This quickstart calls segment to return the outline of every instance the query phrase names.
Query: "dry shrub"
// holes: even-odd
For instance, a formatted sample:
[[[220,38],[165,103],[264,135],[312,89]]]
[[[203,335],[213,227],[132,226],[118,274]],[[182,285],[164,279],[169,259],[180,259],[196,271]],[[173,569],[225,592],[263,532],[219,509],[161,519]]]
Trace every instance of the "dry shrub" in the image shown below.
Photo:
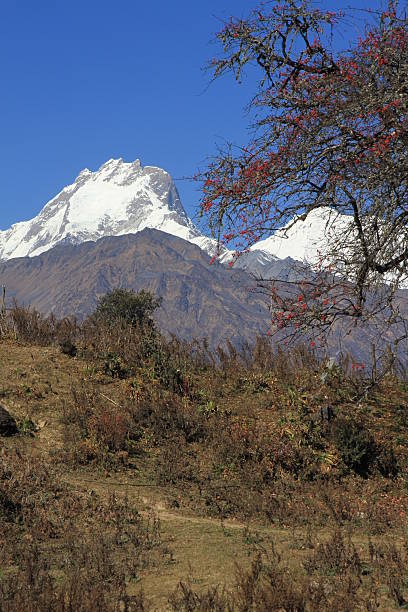
[[[172,593],[169,599],[170,609],[179,612],[188,612],[197,610],[204,612],[229,612],[233,610],[230,594],[224,588],[218,587],[210,588],[203,594],[195,592],[190,581],[180,582],[176,591]]]
[[[109,450],[113,452],[123,450],[128,450],[131,434],[133,427],[130,415],[125,414],[116,408],[109,406],[105,406],[94,412],[87,420],[87,432],[89,437],[94,439]]]
[[[352,471],[358,475],[366,478],[371,474],[377,472],[386,477],[395,477],[398,473],[399,467],[392,446],[388,444],[379,445],[374,439],[370,432],[365,428],[363,423],[351,418],[337,418],[334,423],[333,436],[338,452],[339,456],[343,463],[346,470]]]
[[[132,416],[138,426],[149,429],[152,433],[157,444],[163,444],[167,439],[171,439],[175,436],[181,436],[184,440],[186,444],[196,443],[205,439],[208,435],[208,421],[207,417],[197,410],[195,406],[189,403],[184,402],[176,395],[172,395],[165,399],[152,402],[141,401],[135,404],[132,411]]]
[[[369,546],[370,562],[375,572],[380,576],[388,588],[389,594],[393,600],[395,605],[399,607],[406,606],[407,602],[404,593],[408,585],[408,541],[405,537],[403,548],[399,550],[394,543],[382,544],[374,545],[371,541]]]
[[[356,577],[360,578],[361,574],[361,560],[353,543],[349,532],[345,541],[342,531],[337,528],[331,537],[327,542],[317,544],[312,554],[305,560],[303,564],[308,575],[318,571],[324,574],[342,574],[351,571]]]
[[[397,549],[394,545],[379,548],[370,543],[369,558],[363,559],[351,540],[350,533],[346,537],[337,529],[326,542],[312,542],[313,552],[303,561],[303,568],[286,565],[272,543],[265,547],[255,546],[255,553],[249,569],[237,568],[235,585],[231,590],[220,586],[211,588],[204,592],[196,592],[189,580],[182,581],[169,600],[171,610],[189,612],[266,612],[273,611],[304,612],[331,612],[335,610],[365,610],[369,612],[379,609],[390,609],[393,605],[404,606],[408,565],[406,550]],[[378,597],[381,592],[382,596],[381,605]]]
[[[14,333],[16,339],[28,343],[43,346],[60,343],[71,343],[72,346],[77,335],[79,327],[75,319],[71,317],[67,317],[62,319],[57,319],[54,314],[46,316],[34,309],[21,306],[14,302],[13,306],[8,313],[8,326]]]
[[[122,451],[133,455],[138,452],[137,440],[141,437],[137,426],[128,406],[123,407],[111,401],[98,391],[95,385],[82,381],[82,385],[72,385],[72,400],[65,403],[63,419],[65,426],[65,448],[61,455],[61,459],[70,463],[82,465],[95,462],[106,463],[107,455],[115,464],[115,453]]]
[[[214,444],[218,457],[221,462],[240,467],[248,464],[253,474],[252,481],[258,485],[271,483],[284,472],[291,473],[295,478],[301,474],[306,475],[314,460],[307,432],[298,428],[292,435],[297,438],[290,444],[285,426],[271,426],[253,419],[240,418],[232,420],[217,423],[214,434],[215,435]]]
[[[109,611],[113,609],[115,598],[118,605],[123,596],[124,586],[123,577],[113,575],[108,583],[103,575],[96,581],[88,550],[80,559],[75,556],[68,557],[66,581],[63,587],[56,590],[56,584],[52,577],[49,560],[41,552],[36,544],[28,543],[19,553],[17,560],[19,570],[10,572],[0,583],[0,590],[2,602],[0,609],[5,612],[11,612],[17,610],[24,610],[59,611],[63,612],[73,610],[88,612],[95,610]],[[106,567],[105,563],[98,566],[103,571]],[[84,570],[83,562],[88,563],[88,567]],[[74,565],[79,562],[78,566]]]
[[[61,521],[60,512],[65,506],[66,501],[62,494],[63,488],[57,481],[51,478],[49,465],[42,461],[32,458],[27,458],[16,449],[9,451],[3,448],[0,457],[0,512],[5,522],[12,522],[17,521],[23,525],[29,525],[32,532],[39,538],[55,537],[61,533],[64,527]]]
[[[101,359],[106,360],[109,355],[120,360],[128,366],[129,372],[147,363],[151,359],[161,353],[164,340],[154,328],[148,327],[133,326],[124,320],[117,320],[114,325],[100,319],[90,316],[81,326],[79,341],[84,355],[88,358]]]
[[[0,610],[9,612],[16,610],[84,611],[99,610],[147,610],[142,596],[131,599],[126,595],[126,583],[130,580],[139,580],[141,572],[171,554],[161,543],[160,522],[152,515],[148,520],[142,519],[136,507],[128,499],[112,495],[105,502],[92,492],[83,493],[75,492],[65,485],[51,467],[38,459],[28,458],[18,451],[2,451],[0,466],[0,563],[2,570],[0,585]]]
[[[322,589],[316,588],[313,593],[308,592],[307,582],[299,577],[295,577],[281,562],[280,557],[272,545],[270,552],[263,551],[256,554],[248,571],[237,568],[236,584],[232,592],[222,587],[213,588],[202,594],[196,593],[188,582],[181,582],[178,588],[169,599],[171,609],[175,611],[231,612],[284,610],[290,612],[299,612],[309,609],[322,609],[325,599]],[[315,606],[311,608],[307,607],[311,601]]]
[[[84,381],[79,385],[72,385],[72,400],[64,404],[64,422],[66,426],[66,441],[68,446],[81,449],[84,461],[78,461],[85,464],[87,457],[94,459],[101,458],[103,454],[125,451],[136,455],[139,451],[138,440],[143,436],[143,432],[147,433],[153,444],[166,447],[167,441],[171,446],[173,438],[180,438],[181,447],[198,442],[206,438],[208,431],[208,418],[188,402],[183,401],[177,394],[170,393],[164,398],[145,397],[134,399],[131,393],[129,398],[123,397],[120,405],[99,392],[95,384]]]
[[[181,436],[175,436],[165,444],[157,457],[154,466],[154,470],[156,482],[161,485],[175,484],[177,485],[181,484],[185,488],[192,483],[200,481],[199,470],[199,461],[195,452],[190,451],[186,448],[185,441]]]
[[[291,347],[283,351],[280,345],[276,347],[264,336],[257,336],[252,351],[252,362],[249,367],[257,369],[272,371],[277,375],[282,382],[293,382],[294,374],[304,371],[318,371],[320,364],[320,360],[317,353],[310,351],[306,345],[301,344]]]

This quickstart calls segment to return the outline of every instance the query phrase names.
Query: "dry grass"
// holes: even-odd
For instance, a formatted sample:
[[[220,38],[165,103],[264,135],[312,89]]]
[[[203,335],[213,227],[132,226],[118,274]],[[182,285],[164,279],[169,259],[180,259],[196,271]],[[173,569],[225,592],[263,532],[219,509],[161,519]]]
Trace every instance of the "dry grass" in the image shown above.
[[[204,344],[188,346],[174,339],[169,342],[150,330],[147,336],[125,326],[110,329],[44,320],[20,310],[9,335],[0,339],[0,400],[18,420],[20,436],[1,440],[0,509],[2,516],[0,574],[1,610],[92,610],[138,610],[374,610],[405,606],[407,591],[408,444],[406,407],[408,386],[389,375],[372,388],[363,377],[349,376],[338,367],[329,371],[303,348],[288,355],[273,352],[267,343],[259,339],[254,350],[209,352]],[[333,418],[328,418],[327,405],[333,409]]]

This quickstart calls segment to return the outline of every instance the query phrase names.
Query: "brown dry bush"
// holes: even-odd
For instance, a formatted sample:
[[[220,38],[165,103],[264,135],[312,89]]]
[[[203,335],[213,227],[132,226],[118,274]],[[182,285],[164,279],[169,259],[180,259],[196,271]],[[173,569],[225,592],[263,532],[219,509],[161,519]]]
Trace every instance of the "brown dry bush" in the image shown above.
[[[303,563],[308,576],[317,571],[325,574],[342,574],[351,571],[357,578],[361,578],[361,560],[352,541],[350,531],[346,540],[341,530],[337,527],[330,539],[326,542],[317,544],[314,550]]]
[[[130,442],[132,434],[132,423],[129,415],[123,414],[114,407],[109,406],[100,409],[87,419],[87,431],[89,437],[95,439],[99,443],[110,451],[128,450],[130,447]]]
[[[196,452],[186,446],[185,441],[182,436],[174,436],[163,446],[154,464],[154,477],[156,482],[160,485],[167,485],[172,484],[187,490],[195,483],[200,483],[200,472],[199,459]]]
[[[66,317],[62,319],[57,319],[55,315],[51,314],[46,316],[34,309],[25,307],[14,301],[13,306],[8,313],[7,319],[8,329],[13,333],[15,338],[20,341],[41,346],[69,342],[73,344],[78,334],[79,327],[74,317]]]
[[[184,402],[177,394],[169,393],[164,398],[152,396],[146,391],[147,395],[141,398],[123,397],[121,404],[112,400],[98,390],[98,386],[86,380],[79,385],[72,385],[72,398],[64,404],[63,421],[65,425],[65,450],[62,458],[67,461],[69,453],[73,463],[83,464],[93,460],[105,461],[107,453],[114,459],[117,451],[125,451],[132,455],[137,455],[141,450],[138,440],[147,433],[151,444],[165,448],[167,443],[172,444],[172,440],[180,438],[181,448],[205,439],[208,433],[208,418],[188,402]]]
[[[183,611],[224,612],[265,610],[285,610],[289,612],[302,611],[306,609],[306,597],[304,592],[304,586],[299,579],[295,581],[286,567],[282,566],[280,557],[272,547],[270,554],[258,553],[253,560],[249,571],[237,569],[236,583],[233,592],[219,587],[211,589],[202,594],[196,593],[188,582],[181,582],[178,588],[172,595],[169,600],[172,610]]]
[[[133,418],[138,425],[144,428],[148,428],[153,434],[155,443],[161,445],[166,439],[170,439],[176,436],[181,436],[184,440],[186,444],[196,443],[207,438],[209,430],[208,419],[190,403],[184,403],[177,395],[173,395],[165,399],[148,402],[141,401],[135,405],[132,412]]]
[[[138,440],[140,436],[140,431],[128,405],[123,407],[99,392],[95,384],[83,381],[80,385],[72,385],[71,390],[72,396],[70,401],[64,402],[63,423],[65,427],[65,443],[63,451],[57,454],[62,462],[66,461],[72,465],[84,465],[97,462],[106,464],[108,460],[111,465],[115,464],[115,453],[122,452],[132,455],[138,454]],[[116,457],[123,458],[123,454]]]
[[[30,525],[30,530],[38,537],[46,538],[55,537],[61,533],[64,527],[60,519],[60,511],[65,507],[66,501],[62,493],[64,488],[50,476],[50,466],[41,461],[25,456],[18,450],[8,451],[3,447],[0,456],[0,510],[3,520],[3,526],[7,522],[17,522],[23,525]]]
[[[126,583],[139,579],[140,572],[169,555],[168,549],[162,545],[159,521],[152,515],[146,522],[127,498],[119,498],[113,494],[105,502],[92,492],[83,493],[75,492],[62,482],[51,466],[38,459],[26,457],[21,452],[3,450],[0,459],[0,565],[2,569],[0,584],[0,610],[9,612],[16,610],[84,611],[143,610],[148,609],[141,595],[132,599],[126,595]]]
[[[407,601],[407,595],[406,590],[408,586],[408,540],[405,538],[404,544],[401,550],[394,543],[380,544],[374,546],[371,541],[369,547],[370,561],[373,569],[383,580],[388,588],[389,594],[393,600],[395,605],[399,607],[406,607]]]
[[[211,588],[203,592],[196,591],[189,580],[182,581],[169,599],[171,610],[189,612],[262,612],[277,611],[300,612],[307,611],[314,612],[340,610],[365,610],[369,612],[380,609],[389,609],[395,605],[404,607],[407,582],[408,561],[406,552],[393,545],[386,547],[369,546],[369,556],[362,557],[351,540],[350,534],[346,536],[337,529],[329,540],[322,542],[312,542],[313,552],[306,557],[301,568],[286,564],[272,543],[265,547],[255,546],[255,555],[249,569],[237,568],[235,585],[231,590],[220,586]]]
[[[307,582],[299,577],[295,577],[281,562],[281,558],[272,545],[270,552],[263,551],[256,554],[248,571],[237,568],[236,582],[233,591],[222,588],[213,588],[202,594],[196,593],[188,582],[181,582],[178,588],[169,599],[171,609],[175,611],[191,612],[195,611],[212,612],[238,612],[284,610],[290,612],[301,612],[307,609],[323,609],[325,598],[322,589],[316,588],[314,593],[308,593]],[[317,605],[311,607],[307,605],[312,602]]]

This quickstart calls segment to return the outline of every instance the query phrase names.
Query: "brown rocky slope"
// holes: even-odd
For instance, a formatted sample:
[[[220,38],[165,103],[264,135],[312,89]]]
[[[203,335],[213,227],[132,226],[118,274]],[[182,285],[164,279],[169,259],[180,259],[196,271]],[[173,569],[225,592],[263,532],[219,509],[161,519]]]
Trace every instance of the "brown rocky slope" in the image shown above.
[[[163,298],[163,304],[156,314],[157,323],[161,329],[186,339],[207,337],[211,345],[216,345],[228,338],[236,344],[243,340],[252,340],[257,333],[265,333],[268,325],[268,312],[264,298],[248,291],[254,281],[242,270],[233,270],[216,263],[210,266],[210,258],[204,251],[184,240],[157,230],[146,229],[136,234],[103,238],[95,242],[88,242],[77,245],[58,246],[36,257],[15,258],[0,264],[0,283],[6,285],[9,304],[14,298],[20,303],[31,306],[44,313],[54,312],[58,317],[72,315],[81,320],[93,310],[99,297],[116,286],[136,290],[143,288],[150,290]]]

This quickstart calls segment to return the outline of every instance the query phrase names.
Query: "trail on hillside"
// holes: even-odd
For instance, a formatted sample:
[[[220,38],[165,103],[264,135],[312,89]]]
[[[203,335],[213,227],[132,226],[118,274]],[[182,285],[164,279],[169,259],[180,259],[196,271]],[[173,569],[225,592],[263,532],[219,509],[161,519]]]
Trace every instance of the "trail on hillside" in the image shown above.
[[[81,491],[89,491],[93,490],[103,498],[113,493],[122,495],[121,496],[140,500],[143,504],[144,508],[139,514],[147,516],[151,510],[155,513],[160,520],[169,521],[179,521],[192,523],[202,525],[211,525],[217,527],[232,529],[244,529],[249,526],[242,522],[205,517],[201,517],[172,511],[166,508],[164,501],[160,498],[158,499],[151,496],[146,496],[144,488],[149,489],[148,485],[136,485],[142,494],[138,496],[134,483],[124,482],[109,482],[109,479],[85,479],[71,474],[64,477],[64,481],[72,487]]]

